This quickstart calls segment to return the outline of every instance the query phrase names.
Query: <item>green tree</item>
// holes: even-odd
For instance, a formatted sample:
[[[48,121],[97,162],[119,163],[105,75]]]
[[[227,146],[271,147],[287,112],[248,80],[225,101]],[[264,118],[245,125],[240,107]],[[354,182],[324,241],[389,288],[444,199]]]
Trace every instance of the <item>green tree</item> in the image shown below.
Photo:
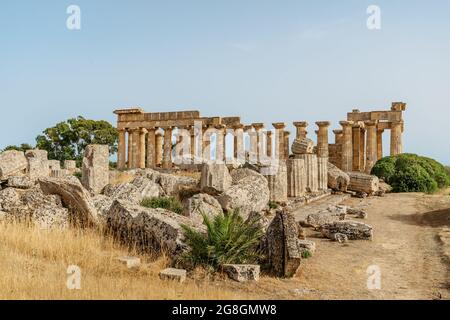
[[[118,135],[116,130],[111,124],[106,121],[101,121],[89,120],[80,116],[57,124],[53,127],[45,129],[42,134],[36,138],[37,148],[48,151],[49,159],[62,161],[67,160],[76,160],[79,165],[82,161],[84,150],[88,144],[103,144],[109,146],[109,150],[111,155],[117,152],[117,147]]]

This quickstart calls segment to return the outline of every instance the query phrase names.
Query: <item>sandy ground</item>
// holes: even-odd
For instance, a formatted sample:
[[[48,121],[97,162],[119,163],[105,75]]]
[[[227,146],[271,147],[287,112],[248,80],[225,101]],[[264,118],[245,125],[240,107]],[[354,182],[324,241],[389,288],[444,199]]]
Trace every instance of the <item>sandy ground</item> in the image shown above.
[[[448,229],[450,225],[450,196],[432,196],[420,194],[392,194],[382,198],[375,197],[362,200],[358,199],[349,199],[344,203],[356,207],[365,207],[369,215],[368,219],[362,221],[374,227],[374,241],[352,241],[346,244],[341,244],[324,239],[312,229],[308,231],[309,238],[316,241],[317,251],[313,257],[303,262],[301,269],[293,280],[284,280],[263,279],[260,284],[254,287],[260,298],[303,299],[450,299],[450,277],[449,258],[444,253],[449,244]],[[381,289],[369,290],[367,284],[369,276],[368,268],[375,266],[380,273]]]

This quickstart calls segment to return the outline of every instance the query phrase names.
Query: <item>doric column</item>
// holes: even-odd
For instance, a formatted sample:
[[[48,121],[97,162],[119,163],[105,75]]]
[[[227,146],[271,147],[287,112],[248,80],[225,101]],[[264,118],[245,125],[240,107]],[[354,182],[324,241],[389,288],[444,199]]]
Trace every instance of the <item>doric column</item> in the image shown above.
[[[164,141],[163,156],[163,160],[162,165],[163,169],[168,169],[172,167],[172,127],[165,127],[164,130]]]
[[[382,158],[383,158],[383,137],[384,129],[381,129],[377,128],[377,158],[378,160]]]
[[[155,164],[159,166],[163,165],[162,164],[163,156],[163,151],[164,137],[162,133],[161,132],[157,132],[155,135]]]
[[[284,130],[286,126],[285,123],[274,123],[272,124],[276,131],[275,136],[275,159],[284,159],[285,150],[284,145],[285,140],[284,137]]]
[[[306,174],[305,161],[304,159],[297,158],[287,159],[287,176],[288,180],[287,184],[288,188],[288,196],[296,198],[296,197],[300,197],[304,195],[306,191],[307,178]]]
[[[360,156],[359,160],[360,166],[360,170],[361,172],[365,172],[366,164],[366,154],[365,156],[366,148],[366,131],[365,127],[361,127],[360,130]]]
[[[142,127],[139,131],[139,167],[140,169],[144,169],[146,165],[146,137],[147,129],[143,128]]]
[[[127,167],[128,169],[132,169],[133,159],[132,160],[133,151],[132,153],[133,137],[132,130],[130,129],[128,129],[128,140],[127,149],[128,147],[127,154]]]
[[[316,122],[316,124],[319,128],[317,136],[317,156],[320,157],[324,157],[328,158],[329,154],[328,141],[328,129],[330,125],[330,122],[326,121],[322,121],[320,122]]]
[[[300,139],[299,140],[307,137],[307,131],[308,123],[306,122],[295,122],[293,123],[296,128],[296,139]]]
[[[147,168],[154,168],[156,164],[156,134],[155,136],[156,129],[154,128],[150,128],[149,130],[148,128],[147,141],[147,165],[146,163]]]
[[[211,160],[211,130],[214,127],[210,126],[206,126],[204,131],[203,138],[203,155],[204,161],[208,161]]]
[[[125,169],[126,159],[126,130],[122,129],[118,129],[118,162],[117,166],[119,170],[121,170]]]
[[[367,132],[367,142],[366,147],[367,145],[366,156],[366,165],[365,172],[369,174],[370,174],[371,170],[375,164],[377,160],[377,144],[376,140],[377,136],[377,125],[376,121],[366,121],[365,124]]]
[[[289,159],[290,149],[289,139],[290,133],[289,131],[285,131],[284,134],[284,159]]]
[[[352,126],[352,146],[353,152],[352,150],[353,160],[353,164],[352,162],[353,167],[353,171],[361,171],[361,159],[360,155],[361,149],[361,135],[360,130],[361,132],[360,124],[357,123]]]
[[[270,159],[272,156],[272,131],[267,131],[266,134],[266,154]]]
[[[239,124],[234,126],[234,154],[235,160],[239,163],[245,163],[245,159],[244,138],[244,126],[243,124]]]
[[[391,127],[391,135],[390,152],[391,156],[394,156],[403,153],[402,138],[402,129],[403,123],[401,122],[392,122]]]
[[[255,130],[256,142],[256,149],[257,161],[260,163],[263,157],[264,148],[263,145],[263,132],[264,124],[262,123],[253,123],[252,125]]]
[[[215,126],[216,130],[216,140],[215,159],[217,163],[223,163],[225,159],[224,149],[225,145],[225,132],[226,126],[222,124]]]
[[[286,161],[279,161],[279,162],[274,169],[270,174],[266,176],[270,193],[270,200],[279,203],[285,203],[288,199],[288,181]]]
[[[135,169],[139,168],[140,160],[140,129],[138,128],[132,130],[132,168]]]
[[[251,163],[256,163],[257,161],[257,136],[254,129],[252,125],[248,125],[244,126],[244,132],[248,134],[249,140],[249,144],[248,157],[247,161]]]
[[[341,145],[343,141],[343,130],[333,130],[333,132],[335,135],[335,144],[337,145]]]
[[[192,162],[193,163],[195,163],[196,151],[196,143],[195,126],[194,128],[193,126],[189,128],[190,136],[190,151]]]
[[[307,191],[312,192],[317,192],[319,188],[319,183],[318,160],[316,154],[301,154],[297,156],[299,159],[303,159],[305,164],[306,180],[306,187]]]
[[[343,128],[342,154],[342,170],[347,172],[352,171],[353,168],[352,163],[352,122],[348,121],[341,121],[340,123]]]

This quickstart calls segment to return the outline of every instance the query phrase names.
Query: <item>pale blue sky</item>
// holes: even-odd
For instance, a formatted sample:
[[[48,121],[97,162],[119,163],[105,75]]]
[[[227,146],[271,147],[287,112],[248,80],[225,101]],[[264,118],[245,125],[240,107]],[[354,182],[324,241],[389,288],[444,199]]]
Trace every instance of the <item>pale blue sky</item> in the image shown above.
[[[43,0],[39,1],[9,0],[0,3],[0,147],[23,142],[34,143],[34,138],[45,128],[69,117],[79,116],[116,122],[112,111],[117,107],[139,105],[149,111],[163,111],[197,109],[205,116],[225,116],[240,115],[245,123],[306,120],[312,123],[319,120],[331,120],[335,129],[350,109],[372,110],[389,108],[392,101],[406,101],[409,108],[406,114],[405,151],[428,155],[450,165],[450,149],[447,145],[450,129],[450,2],[446,0],[419,1],[415,0],[267,1],[262,0],[196,1],[169,1]],[[66,27],[66,8],[72,4],[80,5],[82,12],[82,31],[69,31]],[[370,32],[366,26],[366,8],[372,4],[380,6],[382,11],[382,30]],[[386,152],[389,144],[389,136],[385,135]],[[314,137],[315,125],[309,130]]]

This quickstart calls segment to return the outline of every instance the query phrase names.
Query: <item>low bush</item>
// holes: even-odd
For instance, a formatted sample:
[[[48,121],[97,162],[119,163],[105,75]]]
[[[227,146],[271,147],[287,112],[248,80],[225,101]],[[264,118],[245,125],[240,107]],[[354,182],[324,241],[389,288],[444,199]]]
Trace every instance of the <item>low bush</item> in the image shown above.
[[[394,192],[421,192],[432,193],[436,191],[440,188],[444,188],[450,185],[450,175],[444,166],[435,160],[430,158],[420,156],[413,154],[402,154],[400,155],[387,157],[380,159],[372,169],[372,173],[385,181],[392,186]]]
[[[156,197],[152,198],[144,198],[141,202],[141,206],[149,208],[160,208],[169,210],[176,213],[181,214],[183,210],[183,208],[181,204],[176,198],[172,197]]]
[[[186,240],[187,243],[192,249],[181,257],[182,262],[189,267],[193,268],[197,266],[202,266],[216,269],[225,264],[252,264],[257,263],[261,256],[257,249],[263,233],[259,222],[257,218],[244,221],[240,215],[238,210],[229,213],[217,215],[213,219],[202,213],[207,232],[205,233],[199,232],[187,226],[182,226],[185,232]]]

